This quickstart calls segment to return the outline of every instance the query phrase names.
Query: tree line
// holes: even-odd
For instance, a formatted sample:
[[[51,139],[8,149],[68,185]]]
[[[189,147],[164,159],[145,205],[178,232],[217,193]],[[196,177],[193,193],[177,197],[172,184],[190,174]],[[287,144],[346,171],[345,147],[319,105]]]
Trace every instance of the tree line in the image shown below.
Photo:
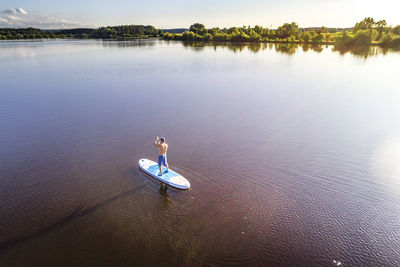
[[[161,37],[167,40],[198,41],[203,42],[263,42],[286,43],[325,44],[334,44],[336,49],[349,49],[352,47],[369,45],[373,44],[388,48],[400,48],[400,24],[394,27],[388,26],[385,20],[376,21],[372,18],[368,17],[363,20],[355,24],[352,29],[341,29],[322,27],[313,29],[307,28],[300,28],[296,22],[282,24],[276,29],[271,29],[257,25],[253,27],[248,26],[224,28],[223,29],[216,27],[207,29],[202,23],[195,23],[187,30],[181,33],[177,33],[165,32],[150,25],[146,26],[142,25],[128,25],[101,27],[97,29],[81,28],[76,29],[54,30],[43,30],[32,28],[15,29],[11,28],[0,28],[0,39],[25,39],[48,38],[77,38],[84,39],[88,38],[101,39],[136,38]]]
[[[336,39],[335,46],[336,49],[350,49],[353,47],[367,46],[365,45],[375,44],[381,46],[385,48],[400,48],[400,25],[393,27],[387,26],[386,20],[381,20],[376,22],[373,18],[368,17],[360,22],[356,23],[352,31],[345,31]]]
[[[400,25],[394,27],[388,26],[385,20],[375,22],[373,18],[368,17],[360,22],[356,23],[352,30],[347,30],[332,28],[328,28],[323,26],[317,29],[311,29],[300,28],[296,22],[286,23],[276,29],[270,29],[257,25],[253,27],[248,26],[225,28],[213,28],[207,29],[202,23],[196,23],[190,26],[189,30],[182,33],[164,33],[163,38],[169,40],[198,41],[235,42],[264,42],[287,43],[331,44],[334,44],[336,49],[347,48],[356,46],[376,44],[385,47],[393,47],[400,48]]]
[[[143,25],[123,25],[119,26],[113,26],[101,27],[97,29],[87,28],[68,29],[58,30],[44,30],[33,28],[22,28],[18,29],[12,28],[0,28],[0,40],[15,39],[26,39],[49,38],[68,38],[89,39],[87,38],[96,39],[103,39],[126,38],[136,38],[157,37],[161,37],[163,34],[162,30],[158,29],[150,25],[145,26]]]

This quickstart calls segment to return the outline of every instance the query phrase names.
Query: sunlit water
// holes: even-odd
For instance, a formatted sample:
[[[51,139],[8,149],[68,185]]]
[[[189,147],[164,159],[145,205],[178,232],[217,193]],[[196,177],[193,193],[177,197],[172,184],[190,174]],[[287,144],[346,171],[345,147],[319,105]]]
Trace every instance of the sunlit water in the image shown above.
[[[400,53],[372,48],[365,53],[339,53],[328,47],[302,47],[279,45],[202,45],[152,40],[130,41],[80,41],[0,42],[0,266],[90,266],[231,265],[334,266],[340,262],[343,266],[400,266]],[[156,135],[165,136],[169,145],[168,160],[172,168],[187,178],[193,187],[187,191],[168,189],[167,193],[160,191],[159,184],[136,168],[139,158],[156,159],[157,151],[151,144]]]

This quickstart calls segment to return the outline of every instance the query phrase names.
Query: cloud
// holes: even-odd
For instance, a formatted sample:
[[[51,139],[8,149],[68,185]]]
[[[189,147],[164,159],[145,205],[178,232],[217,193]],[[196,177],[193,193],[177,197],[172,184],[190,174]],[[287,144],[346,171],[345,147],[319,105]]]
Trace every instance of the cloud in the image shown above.
[[[19,14],[26,15],[28,14],[24,9],[20,8],[15,8],[17,9],[12,8],[11,9],[5,10],[0,13],[9,14]]]
[[[0,27],[17,28],[22,28],[31,27],[43,29],[59,29],[72,28],[87,27],[91,28],[96,27],[96,25],[84,24],[78,22],[72,21],[62,18],[53,17],[45,14],[31,14],[21,8],[17,8],[15,9],[10,9],[4,10],[0,12]]]
[[[25,10],[21,8],[17,8],[16,11],[19,13],[26,15],[28,14]]]
[[[22,19],[22,18],[15,16],[9,15],[5,17],[8,18],[9,22],[10,20],[13,21],[21,21]]]
[[[9,14],[16,14],[17,13],[15,9],[7,9],[9,10],[5,10],[0,13]]]

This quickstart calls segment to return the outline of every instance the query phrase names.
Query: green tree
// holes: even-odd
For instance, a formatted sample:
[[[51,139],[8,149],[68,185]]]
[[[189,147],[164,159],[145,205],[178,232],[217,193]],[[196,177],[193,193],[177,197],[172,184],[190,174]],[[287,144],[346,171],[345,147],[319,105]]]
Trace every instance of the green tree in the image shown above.
[[[394,38],[393,34],[391,33],[386,33],[388,34],[383,34],[382,38],[381,38],[379,43],[384,47],[386,47],[390,46]]]
[[[186,31],[182,33],[182,39],[185,40],[195,40],[196,36],[196,34],[192,31]]]
[[[261,35],[263,32],[263,27],[261,26],[256,25],[253,29],[257,34]]]
[[[203,38],[205,41],[212,41],[213,36],[209,33],[206,33]]]
[[[174,35],[168,32],[167,32],[163,34],[163,38],[169,40],[173,40],[174,36]]]
[[[353,29],[354,32],[357,32],[359,30],[368,30],[372,29],[375,25],[375,22],[373,18],[371,17],[366,17],[360,22],[356,23]]]
[[[228,40],[228,34],[223,32],[221,33],[216,33],[213,37],[213,41],[218,41],[223,42]]]
[[[261,37],[264,38],[268,38],[269,34],[269,29],[267,28],[262,28],[260,34]]]
[[[221,29],[217,28],[219,27],[215,27],[207,30],[209,34],[210,33],[212,35],[214,35],[222,33]]]
[[[380,34],[383,30],[387,25],[387,24],[386,20],[381,20],[377,22],[376,23],[376,27],[379,33],[380,31]]]
[[[323,36],[322,34],[318,34],[312,37],[312,43],[321,43],[323,40]]]
[[[323,33],[327,33],[328,32],[328,28],[324,26],[322,26],[317,32],[318,34]]]
[[[261,37],[255,30],[251,29],[249,31],[249,38],[252,42],[253,41],[259,42],[261,39]]]
[[[236,27],[232,27],[228,29],[227,28],[227,33],[232,35],[233,34],[240,34],[241,31]]]
[[[196,34],[202,35],[206,33],[207,33],[207,31],[204,25],[200,23],[195,23],[190,26],[190,31]]]
[[[236,31],[231,34],[228,35],[228,39],[231,41],[235,41],[244,42],[249,41],[250,37],[245,33],[243,31],[239,31],[237,28]]]
[[[286,23],[278,28],[276,34],[278,38],[285,39],[292,35],[296,35],[298,31],[298,27],[297,23],[293,22],[291,23]]]
[[[276,37],[277,39],[276,31],[274,30],[269,30],[267,38],[271,40],[275,39]]]
[[[302,37],[302,40],[307,43],[311,40],[312,36],[311,36],[310,32],[305,32]]]

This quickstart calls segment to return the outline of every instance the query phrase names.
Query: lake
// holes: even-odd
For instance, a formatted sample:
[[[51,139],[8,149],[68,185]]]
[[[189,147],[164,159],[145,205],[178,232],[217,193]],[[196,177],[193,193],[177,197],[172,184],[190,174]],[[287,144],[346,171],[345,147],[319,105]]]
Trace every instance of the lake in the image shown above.
[[[222,45],[187,43],[147,39],[126,41],[77,40],[0,41],[0,266],[236,266],[336,266],[339,262],[344,266],[400,266],[400,53],[372,47],[362,51],[338,52],[327,46],[317,47],[278,44]],[[170,188],[161,192],[159,183],[139,170],[136,162],[142,158],[156,159],[158,153],[152,142],[156,136],[164,136],[169,145],[168,160],[170,167],[190,180],[191,188],[185,192]]]

